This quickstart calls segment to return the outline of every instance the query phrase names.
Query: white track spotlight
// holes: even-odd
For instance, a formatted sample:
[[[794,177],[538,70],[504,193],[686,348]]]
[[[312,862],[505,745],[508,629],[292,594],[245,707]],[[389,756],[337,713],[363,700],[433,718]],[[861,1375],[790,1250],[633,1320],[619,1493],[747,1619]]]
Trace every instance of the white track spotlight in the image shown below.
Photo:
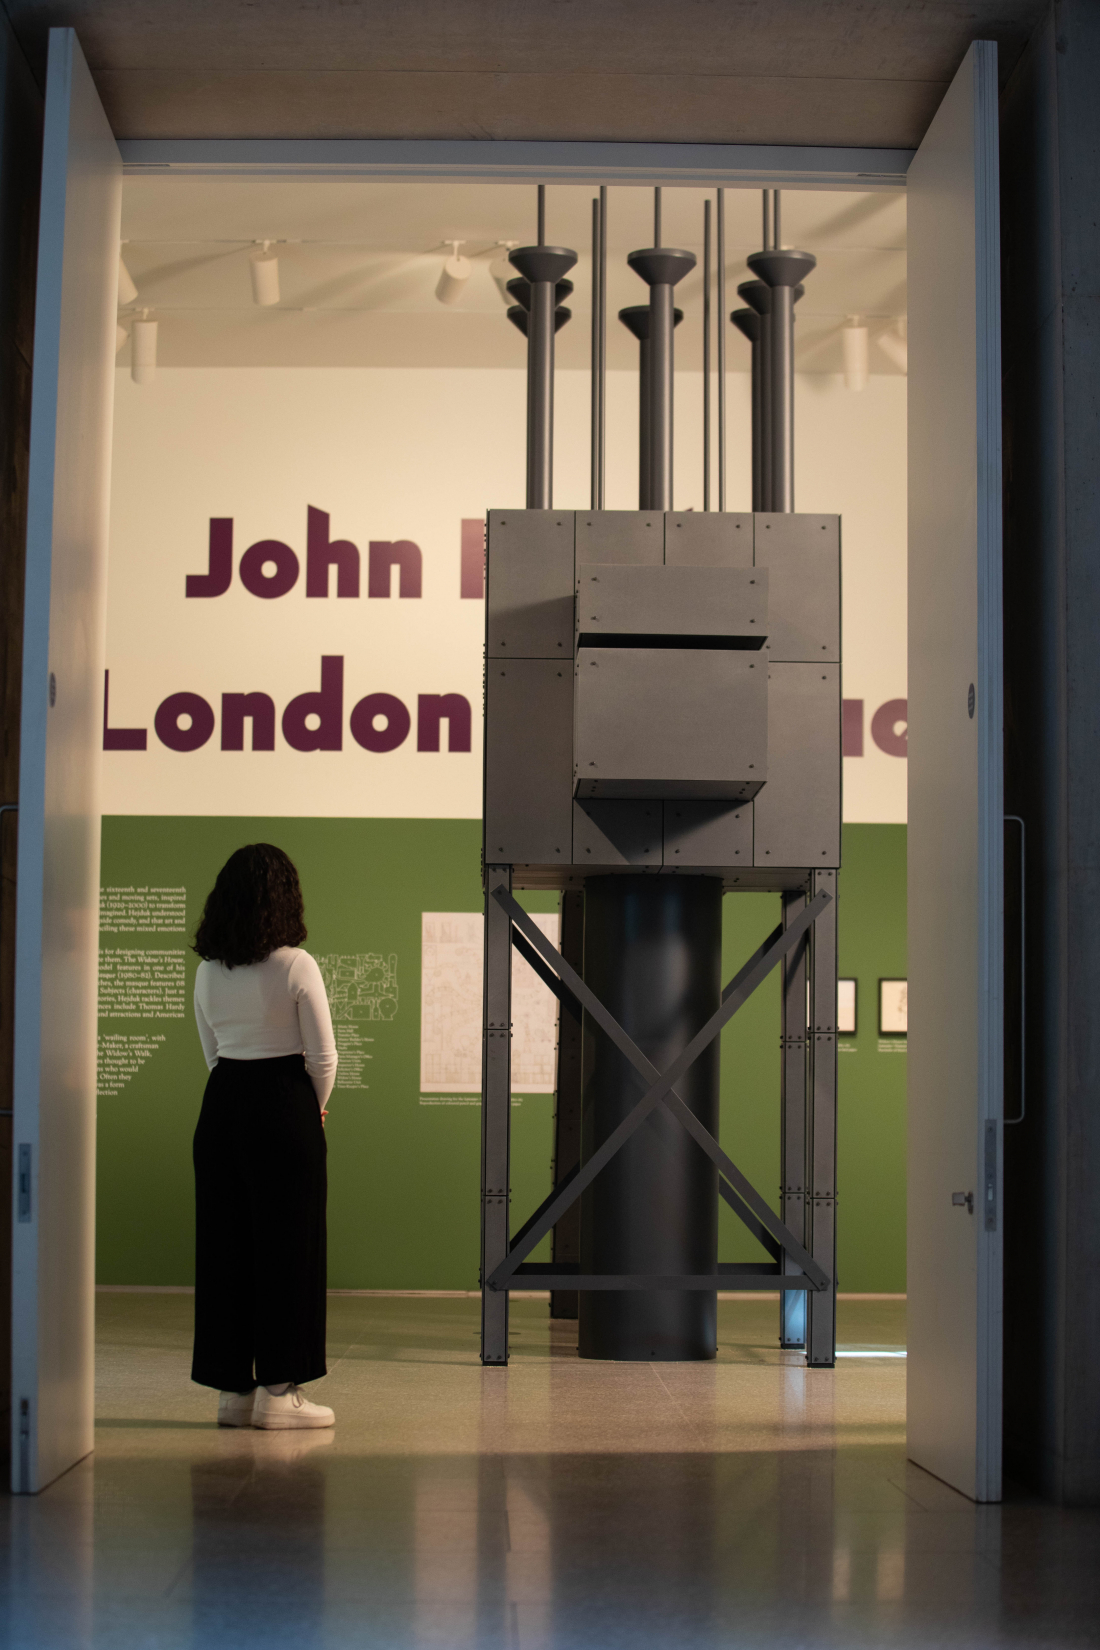
[[[492,261],[489,266],[489,272],[506,306],[511,306],[513,300],[507,289],[507,283],[515,277],[515,268],[509,263],[508,253],[520,243],[514,240],[499,242],[498,245],[505,249],[503,253]]]
[[[454,305],[462,295],[472,270],[472,262],[459,253],[458,248],[464,243],[460,241],[451,241],[452,255],[445,260],[435,291],[435,295],[438,301],[446,305]]]
[[[850,315],[841,329],[844,380],[846,388],[859,391],[867,388],[869,365],[868,329],[859,315]]]
[[[120,324],[116,324],[116,355],[121,351],[125,344],[129,335],[125,327]]]
[[[154,379],[157,361],[157,344],[158,322],[148,319],[148,310],[142,310],[140,318],[135,318],[132,329],[131,377],[136,384],[148,384]]]
[[[877,338],[878,344],[888,358],[903,374],[907,374],[907,318],[903,316],[898,319],[895,325]]]
[[[272,242],[264,240],[261,247],[251,253],[250,267],[254,302],[260,306],[269,307],[277,305],[280,301],[279,262],[277,254],[269,250]]]
[[[127,307],[135,302],[138,297],[138,291],[120,251],[118,271],[118,287],[117,302],[119,308]]]

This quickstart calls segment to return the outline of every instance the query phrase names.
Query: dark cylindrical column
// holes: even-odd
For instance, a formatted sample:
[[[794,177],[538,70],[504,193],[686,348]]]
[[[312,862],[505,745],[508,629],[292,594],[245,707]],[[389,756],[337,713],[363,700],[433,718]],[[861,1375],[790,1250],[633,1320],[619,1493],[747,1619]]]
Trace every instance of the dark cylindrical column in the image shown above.
[[[651,510],[650,466],[651,460],[650,410],[651,404],[650,373],[650,306],[646,304],[625,308],[619,312],[619,319],[639,342],[639,510]],[[677,308],[673,312],[674,326],[678,326],[683,318],[683,312]]]
[[[794,510],[794,317],[795,289],[817,264],[812,254],[792,249],[775,249],[750,255],[747,261],[752,272],[766,283],[771,292],[771,317],[766,329],[769,335],[769,407],[771,480],[769,509],[787,513]]]
[[[710,877],[667,878],[626,875],[589,878],[586,884],[584,980],[658,1069],[664,1069],[718,1008],[721,989],[721,881]],[[581,1268],[583,1273],[679,1276],[714,1273],[717,1259],[717,1177],[715,1167],[664,1108],[659,1106],[597,1177],[581,1199]],[[630,1360],[701,1360],[716,1356],[716,1293],[711,1290],[659,1291],[584,1291],[579,1299],[579,1350],[581,1357]],[[641,1097],[642,1079],[587,1015],[582,1032],[582,1162],[587,1161]],[[676,1085],[684,1101],[712,1134],[718,1127],[719,1051],[715,1041]]]
[[[758,341],[754,350],[754,425],[753,477],[754,481],[754,510],[767,511],[772,509],[771,422],[771,289],[762,279],[742,283],[738,288],[738,295],[759,318]]]
[[[541,246],[514,249],[508,260],[530,284],[527,307],[528,312],[527,487],[526,507],[530,509],[548,509],[552,507],[553,481],[553,398],[556,285],[576,262],[576,255],[571,249]]]
[[[673,509],[673,380],[674,286],[696,265],[695,255],[688,251],[658,247],[633,252],[627,256],[629,265],[650,286],[649,424],[649,509],[657,512]]]
[[[762,385],[760,362],[761,318],[754,310],[746,308],[731,312],[730,321],[749,340],[752,347],[751,361],[752,453],[752,508],[754,512],[763,510],[763,476],[762,411],[761,405]]]

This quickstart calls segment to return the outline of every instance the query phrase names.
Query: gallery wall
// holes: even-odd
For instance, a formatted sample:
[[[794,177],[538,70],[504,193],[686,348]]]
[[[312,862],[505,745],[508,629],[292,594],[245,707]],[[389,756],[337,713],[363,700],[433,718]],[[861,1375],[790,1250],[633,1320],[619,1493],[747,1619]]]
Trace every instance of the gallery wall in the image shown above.
[[[219,865],[242,841],[278,841],[302,869],[311,938],[338,1009],[341,1068],[330,1121],[330,1285],[351,1288],[475,1287],[477,1279],[478,1076],[470,1029],[479,891],[482,626],[476,527],[486,508],[522,499],[525,383],[517,371],[166,369],[142,387],[120,372],[116,405],[105,715],[98,1264],[103,1283],[181,1284],[191,1280],[190,1141],[205,1075],[190,1012],[193,928]],[[860,978],[860,1021],[841,1051],[841,1287],[904,1288],[904,1043],[878,1037],[873,1000],[879,975],[904,974],[905,380],[874,377],[859,395],[827,375],[798,379],[798,506],[842,513],[844,570],[845,821],[841,971]],[[766,986],[726,1035],[723,1053],[723,1141],[769,1197],[778,1181],[777,998]],[[553,1016],[532,997],[524,1014],[513,1109],[516,1225],[549,1184]],[[556,503],[582,509],[588,501],[587,377],[558,374]],[[636,486],[636,390],[631,374],[610,375],[608,506],[632,508]],[[701,503],[700,378],[677,376],[677,506]],[[727,973],[774,923],[771,895],[726,899]],[[747,379],[730,375],[730,508],[748,508]],[[748,1258],[740,1232],[723,1231],[723,1258]],[[532,895],[526,902],[552,926],[555,898]]]

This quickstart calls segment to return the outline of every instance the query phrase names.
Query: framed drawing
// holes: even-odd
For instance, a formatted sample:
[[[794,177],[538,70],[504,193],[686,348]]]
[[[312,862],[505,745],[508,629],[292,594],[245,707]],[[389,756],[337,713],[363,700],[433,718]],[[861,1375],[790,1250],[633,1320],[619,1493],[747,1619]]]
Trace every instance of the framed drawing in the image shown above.
[[[838,982],[837,1027],[838,1035],[855,1035],[857,1028],[857,981],[853,978],[839,978]]]
[[[879,978],[879,1035],[907,1035],[907,979],[897,979]]]

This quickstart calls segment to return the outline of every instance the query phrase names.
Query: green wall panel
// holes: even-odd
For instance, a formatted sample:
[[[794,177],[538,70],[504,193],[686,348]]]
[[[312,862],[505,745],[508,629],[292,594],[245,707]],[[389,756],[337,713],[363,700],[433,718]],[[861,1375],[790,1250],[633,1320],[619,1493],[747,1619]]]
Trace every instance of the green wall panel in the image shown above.
[[[419,1088],[421,912],[480,910],[478,821],[196,818],[153,817],[104,819],[102,877],[104,887],[186,888],[186,925],[190,936],[218,869],[234,848],[248,841],[272,840],[294,857],[303,878],[310,951],[397,954],[398,1008],[392,1019],[374,1022],[364,1089],[336,1089],[329,1107],[330,1285],[353,1288],[473,1288],[477,1284],[479,1107],[422,1104]],[[904,1289],[905,1058],[879,1052],[874,998],[878,976],[905,973],[905,830],[894,826],[847,826],[841,889],[841,972],[860,979],[859,1030],[840,1053],[840,1281],[849,1290]],[[99,1103],[97,1276],[103,1283],[184,1284],[192,1280],[193,1225],[190,1145],[206,1075],[190,1010],[196,958],[187,951],[183,1018],[101,1019],[101,1035],[164,1039],[146,1045],[147,1059]],[[723,1035],[722,1143],[767,1198],[778,1205],[778,983],[767,980]],[[553,1096],[526,1094],[513,1101],[513,1224],[518,1226],[549,1187]],[[724,970],[728,978],[778,919],[778,897],[748,893],[726,899]],[[104,949],[186,947],[185,935],[134,931],[103,934]],[[721,1257],[748,1260],[758,1250],[724,1205],[721,1212]],[[553,895],[524,895],[531,911],[556,909]]]

